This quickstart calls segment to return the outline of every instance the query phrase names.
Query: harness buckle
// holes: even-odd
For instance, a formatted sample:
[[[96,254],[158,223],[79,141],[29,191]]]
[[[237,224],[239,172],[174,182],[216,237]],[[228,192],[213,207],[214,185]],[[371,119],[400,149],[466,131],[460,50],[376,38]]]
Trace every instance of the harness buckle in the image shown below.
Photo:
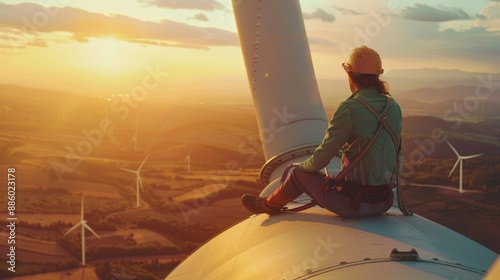
[[[378,122],[381,123],[386,121],[387,117],[386,113],[384,112],[383,112],[379,115],[378,120]]]

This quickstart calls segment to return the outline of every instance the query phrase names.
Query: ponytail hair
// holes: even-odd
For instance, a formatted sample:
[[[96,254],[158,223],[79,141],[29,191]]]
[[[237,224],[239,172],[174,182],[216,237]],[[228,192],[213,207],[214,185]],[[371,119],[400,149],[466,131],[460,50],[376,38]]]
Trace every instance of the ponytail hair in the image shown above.
[[[380,79],[378,74],[367,74],[357,73],[349,71],[350,72],[347,72],[352,81],[360,88],[366,88],[375,87],[376,90],[381,94],[390,95],[390,88],[388,83]]]

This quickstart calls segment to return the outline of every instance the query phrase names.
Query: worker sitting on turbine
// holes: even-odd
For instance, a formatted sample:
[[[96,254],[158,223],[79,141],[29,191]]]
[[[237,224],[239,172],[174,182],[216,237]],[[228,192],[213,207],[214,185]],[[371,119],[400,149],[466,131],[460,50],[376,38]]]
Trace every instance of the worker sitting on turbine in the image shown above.
[[[242,197],[243,205],[252,212],[274,214],[281,212],[284,206],[305,192],[322,207],[343,217],[361,217],[381,214],[387,211],[392,205],[393,194],[392,189],[395,185],[400,171],[402,115],[400,107],[394,99],[390,97],[388,84],[378,78],[383,71],[379,53],[363,45],[352,50],[342,65],[347,75],[349,85],[352,95],[345,101],[340,104],[329,123],[326,133],[322,142],[308,159],[298,164],[274,192],[267,198],[246,194]],[[330,160],[340,152],[342,150],[342,171],[334,178],[329,177],[319,171],[329,164]]]

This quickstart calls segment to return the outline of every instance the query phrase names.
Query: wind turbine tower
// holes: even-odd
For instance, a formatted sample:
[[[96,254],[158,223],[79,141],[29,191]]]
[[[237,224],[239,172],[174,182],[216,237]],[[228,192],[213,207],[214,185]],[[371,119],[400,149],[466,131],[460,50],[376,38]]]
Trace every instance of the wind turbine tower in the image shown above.
[[[454,152],[457,156],[458,158],[449,175],[449,177],[450,177],[457,165],[460,163],[459,180],[459,192],[462,193],[463,193],[462,181],[463,181],[463,165],[462,161],[465,159],[469,159],[481,156],[484,154],[480,154],[465,156],[461,156],[453,146],[447,141],[447,142],[450,147]]]
[[[137,170],[133,170],[124,168],[120,168],[123,170],[136,174],[136,207],[139,207],[140,205],[140,192],[139,187],[142,191],[143,190],[143,186],[141,177],[140,176],[140,172],[143,166],[147,160],[150,155],[149,153],[142,162],[138,169]]]
[[[82,259],[81,257],[82,262],[82,266],[86,266],[85,253],[85,228],[89,230],[92,233],[98,238],[100,239],[100,238],[87,224],[86,220],[84,220],[84,197],[82,193],[81,210],[81,221],[68,230],[64,235],[65,236],[72,231],[78,227],[81,226],[81,241]]]
[[[135,123],[135,132],[131,140],[131,144],[132,142],[134,146],[134,151],[137,151],[137,147],[138,141],[137,137],[139,136],[137,135],[138,129],[138,118],[136,118]]]
[[[185,159],[187,162],[187,172],[190,173],[190,156],[192,149],[192,147],[189,151],[189,152]]]

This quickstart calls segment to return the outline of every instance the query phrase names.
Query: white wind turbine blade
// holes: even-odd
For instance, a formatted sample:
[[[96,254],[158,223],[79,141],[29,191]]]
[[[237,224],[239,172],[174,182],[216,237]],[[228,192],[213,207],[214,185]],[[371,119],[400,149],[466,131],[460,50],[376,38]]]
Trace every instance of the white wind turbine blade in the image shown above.
[[[81,207],[81,222],[84,221],[84,197],[82,192]]]
[[[136,178],[137,182],[138,186],[139,186],[140,186],[141,190],[144,190],[142,182],[142,180],[139,174],[137,176],[137,180]],[[137,186],[137,192],[139,189]]]
[[[143,161],[139,167],[137,171],[138,172],[140,172],[141,169],[147,160],[149,158],[150,154],[148,154]]]
[[[463,156],[460,158],[464,159],[469,159],[481,156],[484,154],[475,154],[477,155]]]
[[[192,147],[189,151],[187,157],[186,155],[186,160],[190,160],[190,155],[192,151]]]
[[[458,164],[462,159],[460,158],[458,158],[449,175],[449,177],[450,177],[454,170],[457,166]]]
[[[119,168],[122,170],[130,172],[136,174],[137,174],[139,173],[135,170],[128,169],[124,168]]]
[[[450,142],[446,141],[447,143],[457,156],[458,157],[460,157],[460,155],[456,149],[452,146]]]
[[[96,236],[98,239],[101,239],[100,236],[91,229],[90,226],[89,226],[85,223],[83,223],[83,226]]]
[[[75,225],[68,230],[64,235],[65,236],[75,229],[79,227],[79,226],[83,224],[83,222],[81,221]]]
[[[160,153],[164,153],[169,152],[173,150],[185,147],[187,146],[183,144],[179,145],[177,145],[173,147],[167,149],[161,150],[154,152],[152,152],[156,154]]]

